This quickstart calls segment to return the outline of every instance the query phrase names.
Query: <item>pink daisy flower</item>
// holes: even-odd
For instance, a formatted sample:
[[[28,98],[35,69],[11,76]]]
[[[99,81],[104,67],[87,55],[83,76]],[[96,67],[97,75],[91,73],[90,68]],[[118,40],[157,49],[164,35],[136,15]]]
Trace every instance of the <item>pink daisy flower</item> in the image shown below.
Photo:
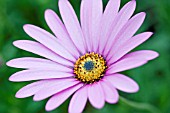
[[[9,79],[10,81],[19,82],[36,80],[36,81],[24,87],[17,92],[16,97],[21,98],[32,96],[35,101],[39,101],[48,98],[49,99],[46,105],[46,110],[49,111],[53,110],[59,106],[72,95],[73,95],[69,105],[69,112],[72,113],[82,112],[88,100],[95,108],[99,109],[103,107],[106,102],[113,104],[118,102],[119,98],[118,90],[129,93],[133,93],[138,91],[139,87],[135,81],[125,75],[118,73],[123,71],[138,67],[147,63],[148,61],[158,57],[158,53],[150,50],[142,50],[128,53],[133,49],[148,39],[153,34],[150,32],[146,32],[133,36],[142,24],[145,18],[145,13],[143,12],[137,14],[132,17],[136,6],[136,1],[134,0],[127,3],[123,8],[119,10],[120,0],[110,0],[107,5],[105,10],[103,12],[103,7],[102,0],[82,0],[81,7],[81,22],[79,23],[78,19],[73,9],[68,0],[59,0],[59,8],[63,22],[59,18],[53,10],[46,10],[45,15],[45,19],[53,34],[33,25],[25,25],[24,28],[25,32],[36,41],[21,40],[13,42],[15,46],[26,51],[42,56],[43,58],[38,58],[28,57],[15,59],[8,62],[7,65],[11,67],[27,69],[13,74]]]

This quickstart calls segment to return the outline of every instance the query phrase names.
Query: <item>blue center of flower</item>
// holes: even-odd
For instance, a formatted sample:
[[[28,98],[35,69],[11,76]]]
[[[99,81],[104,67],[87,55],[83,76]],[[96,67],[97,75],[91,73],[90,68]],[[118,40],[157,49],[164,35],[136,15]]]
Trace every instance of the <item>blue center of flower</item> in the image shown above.
[[[93,61],[87,61],[86,63],[85,61],[84,68],[88,71],[93,70],[94,66],[94,65]]]

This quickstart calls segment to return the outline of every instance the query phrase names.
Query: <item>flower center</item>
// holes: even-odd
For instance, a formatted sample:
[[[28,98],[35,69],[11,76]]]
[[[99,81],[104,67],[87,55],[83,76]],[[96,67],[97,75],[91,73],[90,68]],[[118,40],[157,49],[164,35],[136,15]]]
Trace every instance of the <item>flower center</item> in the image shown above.
[[[74,66],[74,74],[76,74],[75,78],[81,81],[82,82],[86,83],[90,84],[88,83],[93,83],[100,80],[104,75],[106,68],[107,70],[106,62],[102,56],[98,54],[95,54],[94,52],[92,53],[88,53],[80,57],[76,62]]]

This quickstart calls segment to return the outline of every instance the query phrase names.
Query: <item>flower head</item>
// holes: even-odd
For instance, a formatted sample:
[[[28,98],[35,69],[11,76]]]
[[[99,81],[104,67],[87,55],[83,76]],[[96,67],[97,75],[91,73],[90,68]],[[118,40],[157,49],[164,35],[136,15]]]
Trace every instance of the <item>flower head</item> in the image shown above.
[[[45,19],[53,34],[33,25],[25,25],[24,28],[25,32],[36,41],[21,40],[13,42],[15,46],[26,51],[42,56],[43,58],[38,58],[28,57],[15,59],[8,62],[7,65],[13,67],[27,69],[16,73],[9,77],[10,81],[19,82],[36,80],[36,81],[24,87],[17,92],[16,97],[21,98],[32,96],[35,101],[39,101],[50,97],[46,105],[46,110],[50,111],[56,108],[72,95],[73,95],[69,107],[69,112],[73,113],[82,112],[88,99],[95,108],[101,109],[104,105],[105,101],[113,104],[118,102],[119,97],[118,90],[130,93],[138,92],[139,88],[136,82],[124,75],[118,73],[123,71],[138,67],[157,57],[159,53],[149,50],[144,50],[128,53],[133,49],[148,39],[153,34],[150,32],[146,32],[136,35],[135,34],[144,21],[145,13],[138,13],[132,17],[136,6],[136,0],[129,1],[119,12],[120,0],[110,0],[107,5],[104,11],[103,10],[102,0],[82,0],[81,7],[81,26],[73,9],[68,0],[59,0],[59,7],[63,23],[59,18],[52,10],[46,10],[45,15]]]

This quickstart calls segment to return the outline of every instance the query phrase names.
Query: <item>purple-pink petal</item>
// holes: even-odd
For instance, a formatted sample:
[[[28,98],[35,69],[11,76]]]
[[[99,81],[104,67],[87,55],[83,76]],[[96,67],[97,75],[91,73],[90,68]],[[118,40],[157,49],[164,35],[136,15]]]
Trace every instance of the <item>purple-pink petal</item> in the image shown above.
[[[100,23],[103,11],[103,7],[102,0],[83,0],[81,4],[81,24],[82,28],[85,38],[86,43],[88,48],[88,51],[92,51],[96,52],[97,48],[98,48],[98,44],[99,36],[98,36],[100,28]]]
[[[91,2],[87,0],[83,0],[81,3],[81,7],[80,11],[82,12],[80,12],[81,26],[82,30],[85,40],[87,48],[88,51],[92,51],[92,42],[90,37],[91,37],[90,27],[91,28],[90,22],[93,20],[90,20],[89,14],[91,17],[91,12],[88,7],[90,5],[86,3],[88,3]],[[92,6],[91,3],[90,6]]]
[[[117,49],[119,49],[119,47],[123,44],[135,34],[142,24],[145,18],[146,14],[142,12],[138,14],[137,14],[130,19],[124,26],[120,31],[116,37],[114,43],[111,43],[113,44],[109,46],[112,48],[105,48],[110,50],[109,53],[106,54],[108,54],[107,59],[110,59]]]
[[[45,11],[45,19],[48,25],[55,35],[62,43],[59,43],[63,46],[73,55],[77,58],[79,57],[79,53],[77,49],[73,43],[64,25],[58,16],[55,12],[49,9]],[[68,46],[65,46],[66,45]]]
[[[138,51],[132,52],[124,56],[123,58],[134,58],[135,60],[135,58],[147,60],[152,60],[158,57],[160,55],[156,52],[151,50],[142,50]]]
[[[36,40],[48,48],[53,51],[60,56],[70,60],[71,61],[75,62],[76,58],[75,60],[75,57],[68,52],[67,49],[66,49],[59,43],[63,43],[60,41],[55,37],[48,32],[36,26],[32,25],[24,25],[24,29],[25,31],[28,35]],[[70,48],[72,48],[71,46]]]
[[[119,61],[113,64],[111,64],[106,72],[106,74],[111,74],[115,73],[120,72],[131,69],[144,65],[146,62],[147,64],[147,60],[138,58],[134,58],[136,59],[132,58],[128,57],[129,58],[124,57],[126,58],[123,58]]]
[[[62,18],[68,32],[72,40],[80,52],[84,53],[82,54],[86,53],[86,46],[85,41],[82,30],[81,29],[80,24],[74,10],[68,0],[59,0],[59,8],[61,15]]]
[[[105,101],[112,104],[117,103],[119,99],[119,95],[117,89],[109,83],[107,81],[103,80],[104,81],[100,81],[100,83],[102,87],[104,93]]]
[[[67,67],[57,63],[50,60],[40,58],[26,57],[24,58],[20,58],[14,59],[8,62],[7,63],[8,66],[13,67],[19,68],[32,69],[52,69],[57,71],[72,72],[73,72],[72,68]]]
[[[129,93],[134,93],[138,91],[139,90],[139,86],[138,85],[135,81],[128,77],[124,75],[120,74],[115,74],[106,76],[105,77],[104,79],[109,82],[116,88],[122,91]]]
[[[47,98],[60,92],[66,90],[71,87],[81,82],[77,81],[75,81],[74,79],[70,81],[64,81],[60,83],[55,83],[51,85],[45,89],[43,89],[39,91],[35,94],[33,98],[35,102],[36,101],[39,101]]]
[[[133,1],[128,2],[120,11],[116,17],[113,24],[112,25],[112,29],[109,31],[108,32],[110,33],[109,37],[105,37],[103,38],[107,38],[107,41],[104,49],[103,47],[104,50],[103,53],[104,56],[107,55],[108,51],[109,53],[109,49],[107,48],[111,48],[112,44],[114,41],[116,37],[116,36],[123,27],[128,21],[130,17],[131,17],[135,10],[136,6],[136,1],[133,0]]]
[[[82,88],[77,91],[73,96],[70,102],[69,107],[69,113],[82,113],[84,108],[85,108],[85,107],[87,100],[88,95],[87,94],[87,87],[86,86]]]
[[[93,107],[98,108],[96,109],[100,109],[104,106],[105,102],[104,93],[100,84],[96,82],[97,83],[94,83],[90,85],[86,86],[88,87],[88,96],[89,100]]]
[[[25,40],[18,40],[20,41],[15,41],[13,44],[17,47],[26,51],[29,51],[30,52],[41,56],[54,61],[67,66],[73,66],[75,65],[71,62],[59,56],[47,48],[41,44],[37,42]]]
[[[22,88],[16,93],[16,97],[19,98],[25,98],[31,96],[35,94],[40,90],[44,88],[49,87],[49,85],[56,83],[59,83],[66,80],[64,79],[52,79],[50,80],[46,79],[48,80],[43,80],[35,82],[32,83],[27,85]]]
[[[10,76],[9,80],[12,81],[19,82],[26,81],[39,80],[46,79],[61,78],[73,77],[74,75],[75,74],[64,72],[54,70],[46,69],[35,69],[33,70],[26,70],[15,73],[14,74]]]
[[[113,63],[118,60],[123,56],[129,52],[133,49],[138,46],[144,42],[149,38],[150,38],[153,33],[149,32],[145,32],[140,34],[139,34],[129,39],[123,44],[119,47],[119,49],[113,54],[111,59],[107,60],[108,61],[108,65],[109,64]]]
[[[81,84],[79,84],[74,86],[70,88],[68,88],[68,89],[58,93],[51,97],[48,101],[46,105],[46,110],[49,111],[53,110],[58,107],[72,95],[76,90],[80,89],[83,85]],[[75,106],[76,108],[78,107],[76,106]]]
[[[105,46],[107,39],[109,36],[110,32],[107,31],[111,31],[112,28],[113,30],[112,24],[113,24],[116,17],[118,13],[120,5],[120,0],[109,0],[104,12],[103,17],[102,15],[101,26],[102,24],[101,30],[99,34],[99,51],[98,51],[101,55],[103,50],[103,49]],[[111,19],[110,16],[110,15],[112,15]]]

